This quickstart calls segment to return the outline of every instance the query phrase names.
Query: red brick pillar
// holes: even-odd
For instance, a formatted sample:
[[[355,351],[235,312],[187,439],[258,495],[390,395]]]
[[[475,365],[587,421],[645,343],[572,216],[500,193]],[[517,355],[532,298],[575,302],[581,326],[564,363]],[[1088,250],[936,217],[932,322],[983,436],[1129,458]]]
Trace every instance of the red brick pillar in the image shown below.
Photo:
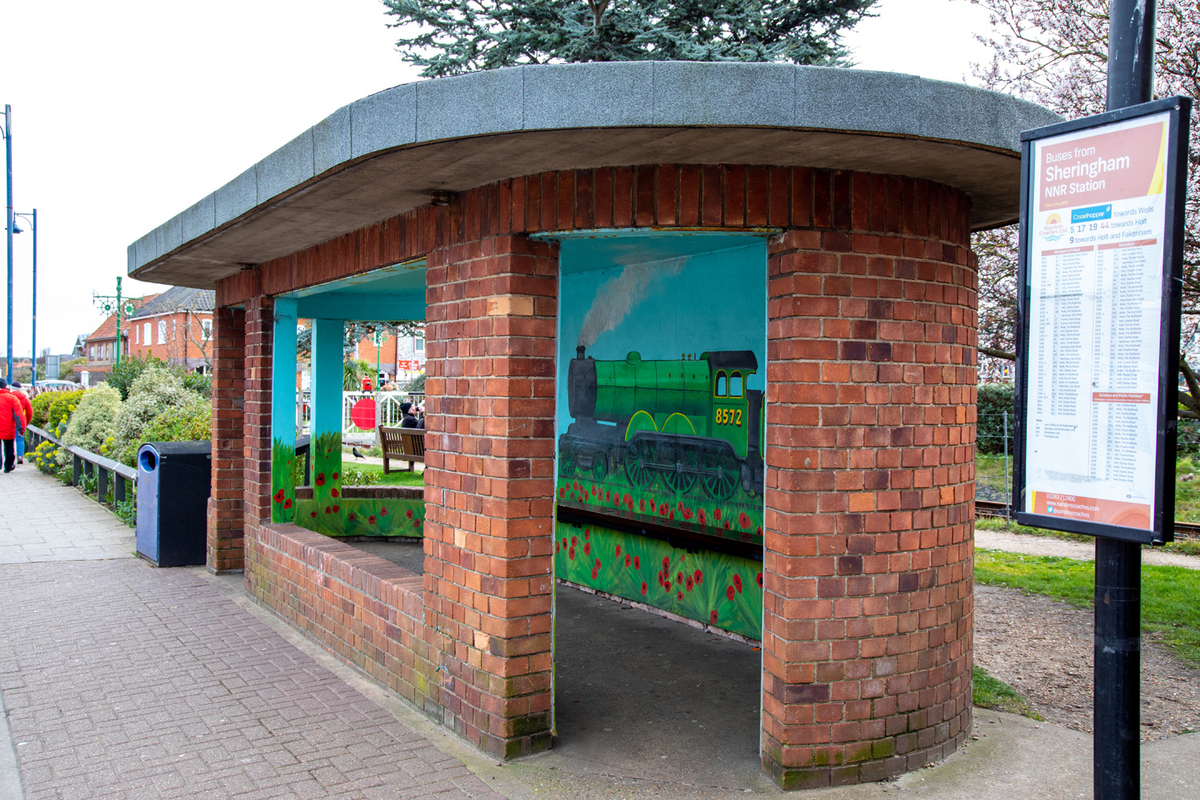
[[[243,511],[247,526],[270,522],[271,466],[272,447],[271,436],[271,402],[274,302],[271,297],[255,296],[245,303],[245,338],[243,434]]]
[[[426,443],[425,602],[431,649],[440,655],[441,697],[458,733],[497,757],[514,757],[549,748],[551,737],[551,639],[557,254],[554,246],[515,235],[489,238],[429,253],[427,277],[427,426]]]
[[[789,231],[772,241],[769,251],[763,726],[763,765],[782,787],[797,788],[877,780],[939,760],[960,745],[971,727],[972,549],[974,498],[976,272],[969,246],[968,199],[956,191],[906,178],[813,172],[814,228]]]
[[[243,450],[243,416],[245,392],[245,367],[246,315],[244,309],[221,307],[214,310],[212,357],[212,485],[208,526],[207,565],[209,570],[216,573],[240,571],[243,566],[243,498],[242,494]]]

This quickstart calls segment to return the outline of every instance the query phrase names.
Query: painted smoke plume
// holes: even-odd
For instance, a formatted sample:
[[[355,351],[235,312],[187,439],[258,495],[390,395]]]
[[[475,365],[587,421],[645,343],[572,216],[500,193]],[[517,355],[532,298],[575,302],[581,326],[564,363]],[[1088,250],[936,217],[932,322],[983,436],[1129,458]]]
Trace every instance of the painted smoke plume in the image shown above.
[[[682,257],[625,266],[619,274],[601,286],[593,303],[584,320],[577,347],[590,348],[601,334],[615,329],[638,303],[642,302],[651,286],[662,278],[677,276],[686,262]]]

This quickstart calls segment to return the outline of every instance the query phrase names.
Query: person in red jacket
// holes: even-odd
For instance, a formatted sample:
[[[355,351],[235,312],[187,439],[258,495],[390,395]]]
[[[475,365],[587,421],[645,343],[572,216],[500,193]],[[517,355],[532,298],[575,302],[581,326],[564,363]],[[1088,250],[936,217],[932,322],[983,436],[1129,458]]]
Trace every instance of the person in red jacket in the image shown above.
[[[7,381],[0,377],[0,443],[3,449],[3,471],[7,473],[15,469],[15,439],[17,435],[23,435],[25,427],[23,408],[16,395],[7,388]]]
[[[17,398],[22,407],[23,411],[24,423],[26,427],[31,423],[32,417],[32,405],[20,382],[14,381],[11,386],[13,393]],[[24,464],[23,457],[26,447],[26,442],[23,435],[18,435],[15,440],[16,464]]]

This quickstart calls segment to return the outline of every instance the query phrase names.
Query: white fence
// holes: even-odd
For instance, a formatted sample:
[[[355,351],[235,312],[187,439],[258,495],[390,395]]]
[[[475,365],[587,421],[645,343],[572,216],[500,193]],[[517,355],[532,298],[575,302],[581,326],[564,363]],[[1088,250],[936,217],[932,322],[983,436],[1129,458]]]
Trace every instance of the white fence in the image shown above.
[[[373,444],[376,438],[376,427],[381,424],[387,426],[399,426],[403,415],[400,406],[403,402],[411,402],[415,406],[424,404],[424,393],[344,391],[342,398],[342,435],[344,443]],[[310,433],[311,402],[309,393],[305,392],[297,398],[297,429],[303,435]]]

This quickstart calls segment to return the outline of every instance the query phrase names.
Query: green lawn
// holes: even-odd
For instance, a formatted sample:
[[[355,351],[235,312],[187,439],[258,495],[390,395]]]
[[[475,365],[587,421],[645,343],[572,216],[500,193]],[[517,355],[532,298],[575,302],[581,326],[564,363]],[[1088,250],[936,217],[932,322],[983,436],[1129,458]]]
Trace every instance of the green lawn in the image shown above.
[[[423,486],[423,471],[393,471],[385,475],[381,465],[354,463],[343,461],[343,485]],[[355,480],[355,472],[367,476],[366,480]]]
[[[1200,571],[1181,567],[1142,565],[1141,615],[1143,633],[1156,636],[1182,660],[1192,666],[1200,666]],[[1056,598],[1080,607],[1092,608],[1094,593],[1094,564],[1088,561],[1046,556],[1035,556],[976,549],[975,579],[980,583],[1010,587]]]
[[[1007,684],[989,675],[982,667],[973,666],[973,704],[979,707],[1018,714],[1037,720],[1044,719],[1033,710],[1026,699]]]

